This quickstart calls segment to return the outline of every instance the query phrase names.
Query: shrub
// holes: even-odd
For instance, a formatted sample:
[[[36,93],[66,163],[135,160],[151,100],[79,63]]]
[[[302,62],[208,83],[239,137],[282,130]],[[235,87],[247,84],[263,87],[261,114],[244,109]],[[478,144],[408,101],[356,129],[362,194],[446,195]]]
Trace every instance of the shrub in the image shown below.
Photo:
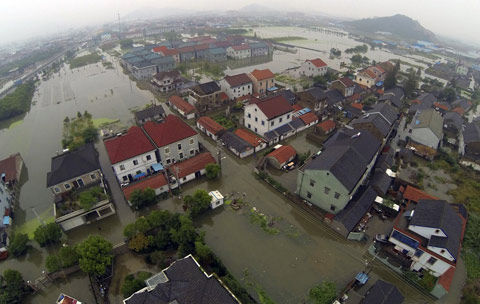
[[[11,253],[16,257],[20,256],[26,253],[28,248],[28,239],[29,241],[27,234],[17,233],[15,233],[11,239],[8,248]]]
[[[49,245],[55,244],[60,242],[62,235],[62,231],[59,225],[55,223],[47,223],[49,224],[38,226],[34,233],[34,238],[39,244],[42,247]]]

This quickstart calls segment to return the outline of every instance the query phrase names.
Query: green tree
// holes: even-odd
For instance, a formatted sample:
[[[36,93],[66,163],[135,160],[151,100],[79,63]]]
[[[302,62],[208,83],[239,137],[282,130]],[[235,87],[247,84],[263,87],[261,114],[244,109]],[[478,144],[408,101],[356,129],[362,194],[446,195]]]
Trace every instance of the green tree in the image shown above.
[[[208,193],[207,191],[201,189],[197,189],[193,195],[194,196],[188,195],[184,197],[184,202],[188,209],[191,216],[194,218],[203,213],[209,209],[212,198]]]
[[[125,237],[129,239],[136,235],[137,234],[137,230],[135,224],[136,223],[128,223],[124,228],[124,229],[123,233]]]
[[[194,252],[195,248],[195,242],[199,236],[196,231],[192,221],[190,218],[184,215],[180,215],[179,219],[180,221],[180,228],[176,230],[172,228],[170,232],[172,239],[179,247],[178,252],[179,256],[184,256]]]
[[[451,87],[447,87],[441,92],[440,97],[441,98],[448,102],[453,102],[456,98],[456,91],[455,89]]]
[[[45,225],[42,225],[38,227],[37,228],[34,232],[34,238],[39,244],[42,247],[59,243],[61,239],[62,235],[62,231],[59,225],[53,222]]]
[[[85,143],[92,143],[97,141],[98,137],[98,130],[94,126],[90,126],[83,130],[82,135],[83,138]]]
[[[129,248],[137,252],[139,252],[146,251],[150,246],[153,241],[153,236],[148,236],[143,233],[139,233],[129,240],[128,245]]]
[[[137,189],[133,191],[130,197],[130,201],[133,207],[137,210],[147,205],[154,203],[156,199],[156,195],[154,190],[150,188],[147,188],[143,190]]]
[[[144,217],[141,217],[136,220],[135,225],[136,230],[141,233],[145,233],[149,231],[152,228],[148,220]]]
[[[407,96],[411,96],[414,90],[417,89],[418,84],[418,80],[414,70],[412,69],[409,74],[407,79],[405,82],[404,87],[405,95]]]
[[[60,260],[57,255],[53,254],[52,255],[48,255],[45,262],[45,266],[48,272],[50,273],[58,271],[62,269],[62,264]]]
[[[145,287],[146,286],[145,282],[141,280],[136,278],[132,275],[131,274],[126,276],[124,282],[121,287],[121,291],[123,295],[124,298],[127,298],[137,291]]]
[[[321,284],[316,286],[311,289],[310,288],[309,295],[311,300],[316,304],[330,304],[335,300],[337,295],[336,292],[336,288],[335,283],[334,283],[330,281],[323,281]]]
[[[75,246],[62,246],[59,250],[57,256],[60,261],[61,261],[62,265],[63,268],[67,268],[77,264],[79,260],[79,256]]]
[[[111,265],[113,261],[112,249],[113,247],[111,243],[106,240],[102,237],[97,235],[90,235],[89,237],[77,246],[77,252],[79,256],[79,265],[82,270],[83,271],[89,274],[98,275],[102,275],[106,273],[107,267]]]
[[[10,243],[8,247],[9,251],[10,252],[16,257],[20,256],[26,253],[28,248],[28,236],[27,234],[19,233],[14,233],[10,241]]]
[[[18,271],[10,269],[6,269],[0,277],[0,303],[4,304],[15,303],[23,303],[27,295],[31,292],[31,288],[27,286],[22,276]]]
[[[218,164],[214,163],[210,163],[205,166],[206,171],[206,175],[208,179],[212,180],[217,178],[221,170],[220,166]]]

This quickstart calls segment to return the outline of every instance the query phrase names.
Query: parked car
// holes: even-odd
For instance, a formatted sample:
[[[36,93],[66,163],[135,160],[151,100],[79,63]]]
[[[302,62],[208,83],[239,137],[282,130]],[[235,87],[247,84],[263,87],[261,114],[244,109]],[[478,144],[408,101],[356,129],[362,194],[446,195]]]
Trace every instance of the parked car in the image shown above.
[[[282,170],[289,171],[295,168],[295,164],[292,160],[292,162],[290,162],[282,167],[284,169]]]

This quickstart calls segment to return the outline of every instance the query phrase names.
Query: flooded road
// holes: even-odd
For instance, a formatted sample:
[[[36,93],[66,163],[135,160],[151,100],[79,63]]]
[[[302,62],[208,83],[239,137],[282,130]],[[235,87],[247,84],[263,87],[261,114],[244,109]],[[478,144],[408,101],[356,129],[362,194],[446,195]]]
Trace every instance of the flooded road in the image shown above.
[[[261,286],[276,303],[300,303],[307,295],[310,288],[325,279],[333,280],[339,289],[346,285],[356,273],[365,268],[365,261],[373,258],[366,253],[368,245],[345,241],[324,224],[303,211],[293,207],[279,194],[263,183],[255,179],[252,172],[256,159],[252,157],[242,161],[223,150],[221,179],[214,181],[200,180],[182,186],[183,195],[188,194],[199,188],[209,190],[218,189],[224,194],[234,193],[238,197],[242,197],[249,205],[237,211],[225,206],[208,214],[199,220],[198,226],[205,232],[205,241],[239,280],[248,272],[248,280]],[[22,189],[15,225],[20,225],[35,219],[35,213],[51,215],[52,195],[45,187],[46,174],[50,167],[50,158],[60,149],[63,120],[65,116],[73,116],[86,110],[96,118],[119,119],[127,125],[132,123],[131,109],[149,104],[154,97],[150,92],[139,90],[115,63],[115,69],[106,69],[100,64],[80,68],[73,71],[66,67],[50,79],[40,84],[31,110],[21,122],[12,127],[0,130],[0,158],[15,152],[21,152],[28,170],[28,180]],[[129,209],[120,193],[118,184],[114,183],[111,187],[118,214],[102,221],[76,229],[68,233],[68,242],[74,244],[91,234],[102,234],[114,244],[123,240],[123,226],[149,210],[136,214]],[[64,282],[59,281],[41,294],[31,298],[30,303],[45,303],[54,301],[59,292],[63,291],[88,303],[94,302],[88,288],[88,277],[78,274]],[[25,279],[32,280],[40,275],[48,252],[35,246],[26,257],[18,260],[11,258],[0,263],[0,271],[10,267],[21,271]],[[372,281],[379,277],[394,283],[406,296],[406,303],[430,303],[430,300],[405,283],[394,273],[383,266],[375,264]],[[266,64],[276,73],[292,66],[292,62],[300,62],[308,58],[326,56],[321,53],[300,50],[298,54],[276,52],[272,62]],[[277,234],[270,234],[261,229],[259,225],[251,222],[250,211],[252,207],[274,219],[274,228],[279,230]],[[305,132],[288,141],[300,152],[315,151],[315,144],[305,141]],[[100,161],[107,179],[114,180],[103,143],[96,144],[100,154]],[[158,203],[155,207],[182,213],[181,199],[173,198]],[[140,265],[138,259],[120,258],[120,271],[125,274]],[[202,143],[214,154],[218,151],[215,143],[202,136]],[[118,283],[111,291],[119,300]],[[449,295],[443,303],[458,303]],[[246,72],[265,65],[243,68]]]

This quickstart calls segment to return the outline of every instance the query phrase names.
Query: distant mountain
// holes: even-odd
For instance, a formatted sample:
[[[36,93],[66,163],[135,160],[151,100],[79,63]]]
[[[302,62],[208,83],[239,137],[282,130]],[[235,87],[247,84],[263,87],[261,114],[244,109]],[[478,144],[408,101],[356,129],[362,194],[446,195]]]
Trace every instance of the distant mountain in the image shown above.
[[[148,7],[144,7],[130,12],[121,18],[126,20],[147,19],[153,19],[171,16],[180,16],[191,15],[196,12],[192,10],[181,9],[177,8],[160,8]]]
[[[268,16],[272,15],[285,14],[282,11],[274,9],[273,8],[258,4],[249,4],[237,10],[239,12],[243,14],[254,15],[261,15]]]
[[[344,24],[357,30],[363,32],[373,33],[378,32],[388,32],[407,40],[422,40],[435,41],[436,39],[435,34],[422,26],[419,22],[401,14],[387,17],[380,17],[370,18],[346,22]]]

